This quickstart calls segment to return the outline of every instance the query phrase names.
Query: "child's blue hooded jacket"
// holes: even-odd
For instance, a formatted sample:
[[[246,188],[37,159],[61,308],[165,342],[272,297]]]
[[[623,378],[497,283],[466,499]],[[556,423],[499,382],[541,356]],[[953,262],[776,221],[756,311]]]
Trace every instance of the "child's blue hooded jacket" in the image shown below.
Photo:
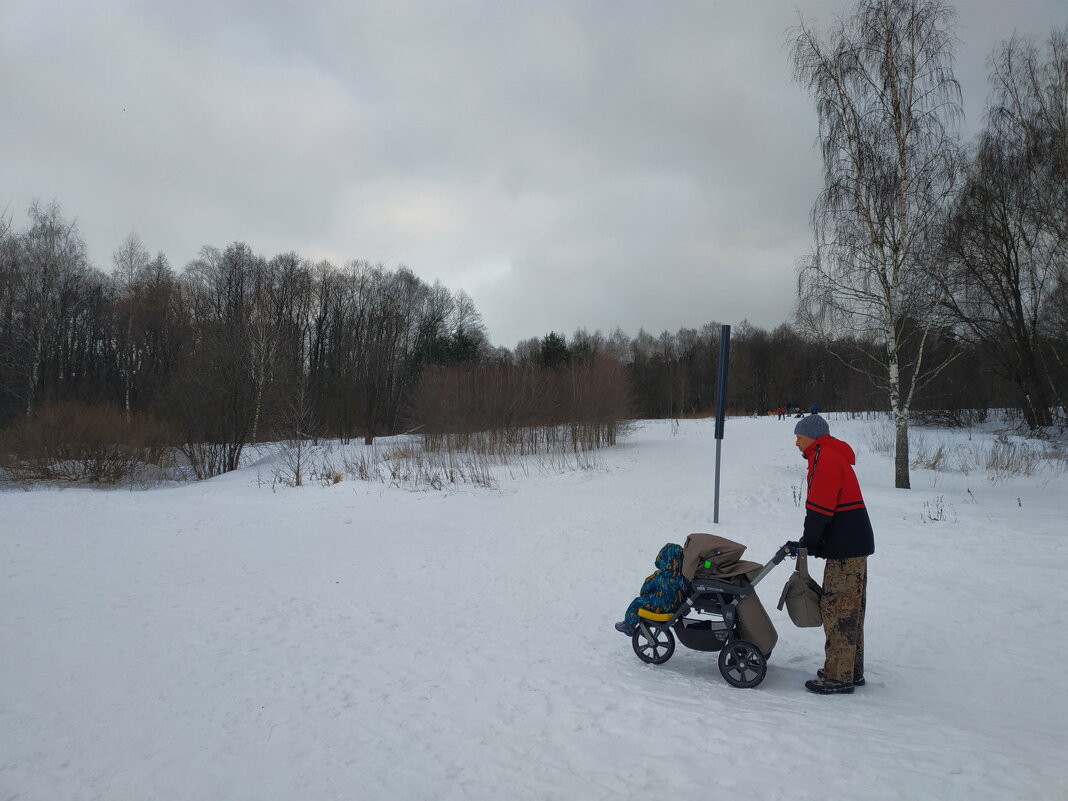
[[[636,624],[638,621],[637,609],[641,608],[660,613],[674,612],[683,602],[690,591],[690,582],[682,575],[683,547],[674,543],[668,543],[662,547],[656,559],[657,572],[647,577],[642,586],[640,594],[631,604],[627,611],[625,621]]]

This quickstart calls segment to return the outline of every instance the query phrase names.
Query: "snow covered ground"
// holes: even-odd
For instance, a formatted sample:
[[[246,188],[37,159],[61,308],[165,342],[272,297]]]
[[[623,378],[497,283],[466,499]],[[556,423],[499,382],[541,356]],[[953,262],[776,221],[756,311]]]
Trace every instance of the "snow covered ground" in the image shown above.
[[[872,451],[878,423],[834,419],[831,431],[855,446],[878,549],[870,562],[866,685],[852,696],[817,697],[802,688],[822,662],[822,632],[795,628],[774,605],[791,563],[781,565],[760,588],[780,636],[763,685],[744,691],[725,684],[713,655],[680,648],[664,666],[643,665],[613,625],[634,595],[661,544],[708,530],[748,544],[747,558],[763,561],[799,533],[803,512],[795,499],[804,466],[792,443],[792,420],[731,419],[723,446],[721,524],[712,525],[714,442],[712,421],[647,422],[590,471],[503,473],[497,487],[417,492],[365,481],[273,490],[258,483],[261,464],[206,482],[146,491],[5,490],[0,497],[0,798],[27,801],[414,799],[619,799],[640,798],[1032,800],[1068,799],[1068,475],[1044,467],[1032,476],[992,481],[988,475],[914,471],[912,491],[894,490],[890,456]],[[968,432],[926,432],[927,443],[968,444]]]

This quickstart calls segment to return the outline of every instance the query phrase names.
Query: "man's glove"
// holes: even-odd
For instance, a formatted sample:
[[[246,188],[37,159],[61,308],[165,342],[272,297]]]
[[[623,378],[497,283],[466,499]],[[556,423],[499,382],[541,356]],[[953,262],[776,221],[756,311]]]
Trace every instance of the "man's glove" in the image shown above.
[[[788,555],[792,557],[797,557],[798,553],[798,550],[801,546],[798,541],[788,541],[785,545]]]

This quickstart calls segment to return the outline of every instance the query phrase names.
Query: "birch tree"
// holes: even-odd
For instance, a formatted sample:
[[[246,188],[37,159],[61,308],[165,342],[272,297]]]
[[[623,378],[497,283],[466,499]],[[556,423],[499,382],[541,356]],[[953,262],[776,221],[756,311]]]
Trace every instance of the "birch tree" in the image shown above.
[[[960,89],[952,74],[953,9],[939,0],[862,0],[848,19],[838,20],[823,38],[802,20],[793,35],[793,61],[796,79],[816,101],[825,183],[811,213],[816,242],[812,254],[801,262],[798,278],[798,320],[810,333],[825,337],[853,333],[858,342],[878,342],[877,352],[867,354],[879,367],[871,376],[887,393],[895,427],[895,485],[909,489],[909,414],[916,395],[942,366],[926,362],[931,336],[937,329],[939,304],[927,262],[936,223],[951,194],[958,149],[955,126],[960,117]]]
[[[142,344],[135,335],[135,320],[138,315],[138,281],[151,262],[151,256],[136,233],[131,233],[113,256],[114,269],[113,278],[117,292],[115,313],[119,340],[116,347],[119,373],[123,382],[124,410],[127,423],[131,418],[131,398],[136,380],[140,372],[144,353]]]

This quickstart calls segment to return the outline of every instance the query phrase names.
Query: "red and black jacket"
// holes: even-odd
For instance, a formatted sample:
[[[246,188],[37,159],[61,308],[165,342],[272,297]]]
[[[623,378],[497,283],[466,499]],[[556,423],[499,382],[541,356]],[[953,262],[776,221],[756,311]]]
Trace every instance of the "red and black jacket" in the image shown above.
[[[806,513],[803,536],[800,542],[812,555],[824,558],[846,558],[871,555],[874,551],[874,539],[870,521],[853,467],[855,456],[848,443],[826,435],[814,441],[804,453],[808,463],[807,478]]]

